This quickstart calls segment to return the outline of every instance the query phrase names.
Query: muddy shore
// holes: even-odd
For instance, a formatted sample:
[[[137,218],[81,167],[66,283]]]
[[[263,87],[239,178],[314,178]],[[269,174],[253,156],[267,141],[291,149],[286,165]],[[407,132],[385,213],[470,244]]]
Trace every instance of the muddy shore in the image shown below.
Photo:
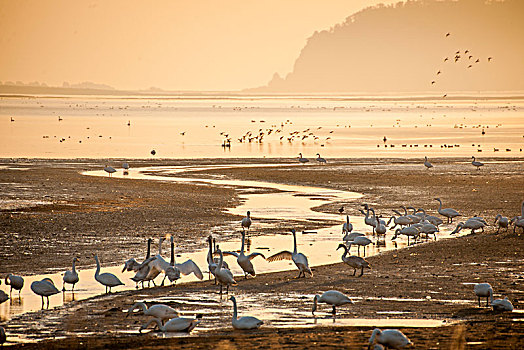
[[[235,189],[164,182],[100,178],[81,176],[80,171],[100,168],[101,161],[3,160],[0,164],[1,200],[46,202],[32,207],[3,209],[0,214],[0,276],[13,271],[22,274],[42,273],[68,267],[73,255],[87,256],[97,250],[103,261],[118,265],[128,256],[142,255],[144,238],[175,231],[187,250],[203,246],[206,235],[228,236],[240,219],[224,212],[224,208],[234,206],[239,200]],[[286,299],[279,296],[319,293],[329,289],[337,289],[355,298],[355,305],[341,310],[339,318],[388,318],[381,311],[388,310],[399,312],[395,318],[445,320],[448,325],[440,327],[403,329],[418,348],[487,348],[519,349],[524,341],[524,313],[494,313],[489,309],[476,307],[471,282],[489,282],[494,286],[496,299],[507,295],[517,310],[524,304],[524,235],[509,233],[496,234],[492,225],[484,233],[419,245],[369,258],[373,269],[360,278],[350,276],[350,270],[341,264],[315,267],[313,279],[295,280],[296,271],[267,274],[240,283],[233,291],[240,298],[262,293],[267,296],[267,303],[305,313],[311,311],[311,299]],[[52,331],[43,342],[17,346],[31,348],[94,348],[101,347],[164,348],[176,346],[183,348],[298,348],[324,346],[334,348],[363,348],[371,332],[369,327],[320,326],[302,329],[275,328],[269,325],[254,333],[231,332],[229,323],[231,307],[227,301],[220,302],[211,281],[119,293],[67,304],[61,308],[22,315],[10,321],[16,325],[33,325],[27,329],[17,328],[16,332],[39,333],[47,324]],[[363,193],[364,197],[356,203],[339,203],[315,209],[331,213],[344,204],[348,214],[356,216],[359,203],[367,202],[383,213],[407,204],[437,211],[435,197],[441,197],[448,207],[459,208],[465,217],[480,215],[491,221],[498,212],[510,217],[518,215],[524,195],[524,164],[521,159],[495,159],[478,172],[467,161],[456,159],[435,159],[435,168],[427,172],[418,160],[360,159],[332,161],[329,165],[280,168],[244,168],[210,171],[204,173],[239,179],[247,179],[337,188]],[[139,298],[153,298],[173,294],[180,296],[207,295],[217,302],[211,303],[213,322],[224,325],[221,331],[200,331],[193,337],[160,339],[156,336],[110,332],[115,324],[136,332],[143,318],[137,317],[123,318],[121,312]],[[131,166],[191,164],[187,161],[136,161]],[[266,233],[276,233],[295,224],[288,222],[274,225]],[[281,163],[288,160],[259,160],[235,160],[239,163],[270,162]],[[192,161],[197,164],[224,164],[223,160]],[[396,299],[413,299],[425,301],[408,302]],[[184,310],[190,313],[192,308],[184,305]],[[52,340],[53,336],[67,339]],[[326,312],[318,317],[329,317]]]

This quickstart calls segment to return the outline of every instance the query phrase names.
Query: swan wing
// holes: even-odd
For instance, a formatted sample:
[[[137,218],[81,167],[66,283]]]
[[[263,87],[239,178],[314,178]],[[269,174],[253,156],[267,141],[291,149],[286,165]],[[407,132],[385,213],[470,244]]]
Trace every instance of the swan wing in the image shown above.
[[[125,284],[121,282],[118,277],[113,274],[109,273],[103,273],[99,275],[98,280],[101,281],[102,284],[113,287],[114,286],[122,285]]]
[[[265,259],[266,259],[265,256],[261,253],[256,252],[252,253],[247,256],[249,260],[251,260],[255,258],[256,256],[260,256]]]
[[[192,273],[194,273],[197,278],[201,280],[203,279],[203,275],[200,269],[196,263],[192,260],[190,259],[185,262],[181,264],[175,264],[175,267],[179,269],[180,272],[184,275],[188,275]]]
[[[293,257],[291,252],[289,251],[282,251],[267,258],[267,261],[271,262],[279,260],[293,260]]]
[[[222,252],[223,254],[224,255],[235,256],[237,259],[239,256],[239,254],[235,252],[226,251]]]

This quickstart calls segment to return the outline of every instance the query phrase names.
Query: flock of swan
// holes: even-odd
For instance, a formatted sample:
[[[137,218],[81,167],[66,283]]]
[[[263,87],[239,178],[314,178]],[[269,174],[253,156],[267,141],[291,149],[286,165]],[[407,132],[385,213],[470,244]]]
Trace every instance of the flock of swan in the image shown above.
[[[297,278],[313,275],[306,255],[298,251],[296,231],[291,229],[293,237],[293,251],[285,250],[266,258],[262,253],[256,252],[245,255],[246,230],[250,229],[252,222],[251,214],[248,210],[246,217],[241,220],[241,244],[239,252],[222,251],[212,236],[207,237],[209,246],[207,257],[209,276],[213,275],[222,295],[224,287],[229,293],[229,288],[238,284],[228,265],[224,260],[224,256],[234,256],[242,270],[245,278],[257,276],[252,259],[260,257],[270,262],[285,259],[292,260],[299,272]],[[203,280],[202,272],[195,262],[190,259],[181,264],[176,263],[174,251],[174,236],[159,237],[159,249],[157,255],[150,255],[152,239],[148,239],[146,258],[140,263],[133,258],[125,261],[122,272],[129,271],[136,272],[131,280],[144,288],[144,283],[152,283],[156,286],[155,279],[163,272],[162,286],[166,278],[173,283],[184,275],[194,274],[198,279]],[[436,216],[428,215],[424,209],[402,206],[403,213],[398,210],[392,210],[396,215],[392,215],[387,222],[375,213],[375,209],[366,204],[362,204],[363,209],[359,209],[364,216],[364,223],[372,227],[372,234],[377,237],[377,242],[384,238],[387,230],[395,230],[392,240],[403,234],[416,242],[424,233],[427,239],[431,233],[435,238],[440,226],[444,221]],[[141,309],[144,315],[154,317],[139,328],[140,332],[153,324],[162,332],[189,332],[196,327],[202,318],[200,313],[194,318],[180,317],[179,312],[165,304],[156,304],[149,307],[143,302],[139,302],[128,308],[127,317],[136,309]],[[341,261],[354,269],[353,276],[360,270],[359,277],[363,275],[365,269],[371,269],[371,265],[364,258],[360,257],[360,247],[363,246],[365,255],[365,247],[373,242],[364,233],[354,232],[348,215],[342,226],[343,241],[336,249],[343,249]],[[412,344],[399,330],[383,330],[375,329],[370,339],[370,346],[397,348]],[[487,282],[474,285],[474,292],[478,299],[480,308],[480,298],[487,298],[486,305],[497,311],[513,311],[513,306],[506,296],[504,299],[493,299],[493,288]],[[316,311],[320,302],[332,306],[333,318],[336,313],[336,307],[353,303],[349,297],[336,290],[332,290],[314,296],[312,314]],[[49,308],[49,297],[60,292],[50,277],[31,283],[30,289],[42,298],[42,309],[45,305],[44,297]],[[236,297],[228,298],[233,304],[232,326],[236,329],[246,330],[259,328],[264,322],[252,316],[245,316],[238,318]],[[110,293],[112,288],[124,285],[116,275],[107,272],[102,273],[97,253],[92,255],[96,263],[95,280],[106,288],[106,293]],[[517,228],[524,230],[524,202],[521,203],[521,214],[510,220],[498,213],[494,222],[498,227],[497,232],[502,228],[507,231],[510,225],[514,224],[514,233]],[[458,224],[452,234],[456,233],[465,228],[473,233],[477,230],[483,230],[488,224],[482,217],[474,216]],[[71,292],[79,281],[79,276],[75,264],[79,261],[76,256],[72,262],[72,269],[64,272],[62,291],[66,291],[66,284],[71,285]],[[5,284],[10,286],[10,294],[15,290],[20,293],[24,285],[24,278],[10,273],[5,278]],[[441,198],[434,198],[439,202],[438,213],[447,219],[447,223],[452,223],[454,218],[462,216],[457,210],[450,208],[442,208],[443,204]],[[170,238],[171,246],[171,261],[166,261],[162,255],[162,243],[166,238]],[[0,303],[10,299],[8,295],[0,289]],[[354,244],[358,247],[357,255],[350,255],[351,248]],[[0,328],[0,339],[6,330]]]

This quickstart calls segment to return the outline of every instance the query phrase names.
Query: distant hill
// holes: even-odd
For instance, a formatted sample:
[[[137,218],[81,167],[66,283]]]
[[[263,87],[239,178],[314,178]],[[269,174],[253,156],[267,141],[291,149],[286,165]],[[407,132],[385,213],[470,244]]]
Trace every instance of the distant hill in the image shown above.
[[[389,6],[381,5],[365,9],[347,18],[345,22],[326,31],[316,32],[310,37],[295,63],[293,71],[283,78],[276,73],[266,87],[245,90],[247,92],[270,92],[287,93],[354,92],[366,93],[391,92],[425,92],[444,93],[462,91],[524,91],[524,0],[490,1],[472,0],[446,1],[426,0],[422,1],[410,1]]]

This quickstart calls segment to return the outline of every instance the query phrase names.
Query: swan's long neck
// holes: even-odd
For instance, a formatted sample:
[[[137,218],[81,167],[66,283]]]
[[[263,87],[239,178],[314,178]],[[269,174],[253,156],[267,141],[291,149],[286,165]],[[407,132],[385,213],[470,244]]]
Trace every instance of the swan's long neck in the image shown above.
[[[242,235],[241,249],[240,254],[243,255],[244,255],[245,238],[245,233],[243,230]]]
[[[150,258],[151,244],[151,238],[148,239],[147,249],[146,260]]]
[[[163,238],[161,238],[163,237],[159,238],[159,246],[158,255],[160,255],[161,257],[162,253],[162,246]]]
[[[235,299],[232,299],[233,303],[233,320],[237,320],[237,304]]]
[[[72,268],[72,272],[75,273],[76,273],[76,267],[75,269],[76,259],[73,259]]]
[[[207,255],[208,264],[214,263],[213,262],[213,250],[212,239],[210,235],[208,239],[209,246],[208,257]]]
[[[436,199],[439,201],[439,207],[438,211],[439,213],[442,209],[442,201],[440,199]]]
[[[97,255],[95,255],[95,259],[97,266],[95,273],[95,277],[97,277],[99,275],[100,271],[100,265],[99,260]]]
[[[216,266],[215,274],[221,270],[223,262],[223,254],[221,250],[218,250],[219,254],[219,262],[217,268]]]
[[[296,237],[296,233],[293,229],[292,234],[293,232],[294,245],[294,249],[293,254],[296,254],[297,252],[297,246]]]
[[[134,311],[137,307],[140,307],[144,313],[147,311],[147,307],[145,303],[143,302],[137,302],[129,309],[128,313],[130,313]]]
[[[314,313],[316,311],[317,307],[317,302],[319,298],[319,295],[315,295],[314,298],[313,303],[313,307],[312,312]]]
[[[165,332],[166,330],[164,326],[163,327],[159,319],[155,318],[154,318],[150,320],[149,321],[146,325],[145,324],[142,328],[144,329],[148,327],[154,322],[157,324],[160,331]]]
[[[347,225],[349,228],[349,215],[347,215],[346,220],[347,218],[346,223],[347,221]]]
[[[348,253],[348,248],[344,245],[342,245],[342,246],[344,250],[344,252],[342,256],[342,260],[344,260],[346,257]]]
[[[171,256],[170,265],[173,266],[174,266],[175,262],[174,245],[174,239],[172,235],[171,237],[171,246],[170,244],[171,252]]]

